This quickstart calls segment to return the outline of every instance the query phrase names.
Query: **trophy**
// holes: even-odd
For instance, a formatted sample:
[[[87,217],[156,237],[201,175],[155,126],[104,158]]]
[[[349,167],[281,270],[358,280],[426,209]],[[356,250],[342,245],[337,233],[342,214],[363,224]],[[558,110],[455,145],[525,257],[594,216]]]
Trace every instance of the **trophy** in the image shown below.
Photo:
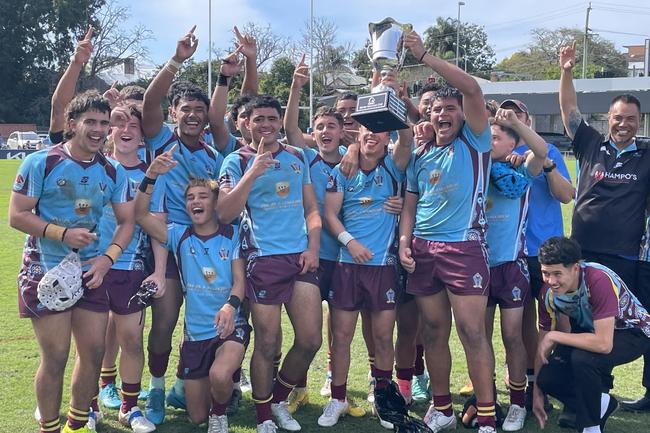
[[[356,111],[352,116],[359,122],[374,132],[382,132],[408,128],[407,119],[407,105],[398,97],[393,88],[380,84],[372,89],[370,94],[358,96]],[[371,45],[368,46],[367,53],[375,70],[381,71],[383,77],[389,71],[397,72],[402,67],[406,54],[403,40],[403,36],[412,31],[412,24],[401,24],[389,17],[378,23],[369,23],[369,31],[371,38]]]

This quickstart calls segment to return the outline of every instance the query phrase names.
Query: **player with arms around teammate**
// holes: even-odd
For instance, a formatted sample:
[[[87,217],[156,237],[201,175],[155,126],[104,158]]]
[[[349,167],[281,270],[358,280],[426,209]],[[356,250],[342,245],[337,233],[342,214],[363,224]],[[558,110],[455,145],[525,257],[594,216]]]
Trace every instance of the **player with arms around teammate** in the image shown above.
[[[149,211],[150,195],[157,180],[175,166],[177,162],[172,159],[173,148],[157,157],[147,171],[136,197],[136,220],[151,237],[167,247],[176,258],[185,293],[186,309],[183,341],[180,350],[179,378],[184,379],[187,408],[191,421],[198,424],[208,419],[208,433],[228,433],[228,425],[226,412],[233,388],[232,375],[241,365],[250,333],[250,327],[240,306],[244,293],[244,262],[239,257],[239,241],[237,228],[229,224],[219,224],[215,210],[218,191],[215,180],[191,179],[185,191],[186,209],[192,221],[190,225],[172,223],[166,224]]]
[[[77,359],[72,376],[72,397],[64,432],[86,432],[90,403],[95,395],[104,348],[104,340],[110,300],[102,283],[104,277],[131,239],[133,231],[133,208],[124,169],[113,165],[101,154],[100,150],[108,133],[110,110],[108,101],[95,92],[87,92],[74,98],[66,108],[65,143],[29,155],[19,168],[9,205],[9,224],[28,235],[25,243],[23,264],[18,278],[20,315],[31,319],[41,353],[41,362],[35,376],[36,397],[41,417],[41,432],[58,432],[63,380],[72,335],[75,341]],[[83,295],[73,307],[58,293],[43,303],[37,296],[39,283],[44,274],[60,263],[72,249],[78,249],[84,268],[82,285]],[[110,203],[113,207],[116,220],[116,230],[106,251],[100,251],[98,236],[92,232],[102,218],[104,206]]]
[[[310,364],[321,344],[322,312],[320,295],[315,272],[318,268],[319,241],[321,222],[305,156],[302,150],[279,143],[277,137],[282,124],[281,106],[277,100],[269,96],[258,96],[246,108],[246,125],[252,136],[251,145],[240,148],[226,157],[220,176],[220,196],[216,208],[221,222],[229,222],[241,215],[241,238],[242,252],[247,261],[247,296],[250,302],[255,338],[254,349],[251,361],[251,379],[256,407],[258,432],[274,432],[277,427],[271,418],[273,413],[281,428],[292,431],[300,430],[300,426],[289,414],[286,399],[292,389],[306,374]],[[273,359],[279,347],[281,308],[284,304],[294,329],[294,343],[286,356],[273,386]]]
[[[415,295],[419,310],[433,399],[425,421],[434,432],[455,427],[456,423],[451,402],[449,379],[451,368],[451,354],[448,346],[453,313],[458,333],[465,352],[470,376],[477,396],[479,433],[495,433],[495,399],[492,382],[494,363],[492,351],[486,335],[485,323],[489,277],[485,239],[486,222],[484,212],[484,203],[490,164],[490,130],[482,92],[477,82],[462,70],[426,52],[420,36],[413,32],[406,36],[405,44],[417,58],[428,65],[452,86],[438,90],[432,102],[431,121],[435,134],[435,140],[416,149],[407,170],[407,191],[400,221],[400,261],[408,273],[407,293]]]

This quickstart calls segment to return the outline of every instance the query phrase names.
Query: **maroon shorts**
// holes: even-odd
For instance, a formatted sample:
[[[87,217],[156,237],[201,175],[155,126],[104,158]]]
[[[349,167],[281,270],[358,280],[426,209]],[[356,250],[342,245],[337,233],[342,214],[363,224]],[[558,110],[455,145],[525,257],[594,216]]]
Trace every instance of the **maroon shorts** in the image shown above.
[[[462,296],[473,295],[488,296],[490,275],[485,244],[479,241],[442,242],[432,241],[414,237],[412,243],[412,256],[416,263],[415,271],[408,275],[407,286],[407,292],[416,296],[427,296],[436,294],[445,289],[450,290],[453,294]]]
[[[208,340],[192,341],[185,340],[180,343],[180,357],[177,370],[177,377],[181,379],[200,379],[209,376],[209,371],[215,359],[215,355],[218,348],[226,341],[233,341],[241,344],[247,348],[250,339],[250,335],[252,328],[248,324],[235,327],[233,333],[224,339],[217,337]]]
[[[490,285],[488,305],[493,306],[498,304],[501,309],[522,308],[531,296],[530,279],[526,259],[521,257],[515,261],[503,263],[497,266],[490,268]]]
[[[18,275],[18,292],[19,314],[21,318],[36,318],[47,315],[60,313],[64,311],[54,311],[47,309],[39,300],[37,296],[37,291],[38,285],[44,274],[40,263],[34,262],[29,263],[24,263]],[[109,300],[108,295],[104,286],[94,289],[87,289],[86,284],[89,278],[82,279],[82,286],[84,290],[83,296],[78,300],[76,304],[65,311],[77,307],[96,312],[109,312]]]
[[[319,262],[319,267],[317,272],[318,280],[318,284],[320,291],[322,300],[328,300],[332,291],[332,279],[337,262],[335,261],[320,259]]]
[[[168,255],[167,260],[165,276],[166,279],[172,279],[177,281],[181,281],[178,267],[176,261],[175,256],[170,252]]]
[[[309,283],[318,287],[318,276],[316,272],[300,275],[301,267],[299,262],[300,253],[292,254],[250,257],[247,262],[247,268],[246,275],[247,279],[246,294],[250,302],[268,305],[276,305],[290,302],[294,288],[294,284],[298,281]]]
[[[395,265],[375,266],[346,263],[337,263],[332,280],[333,294],[328,300],[333,308],[348,311],[357,311],[362,310],[372,312],[395,309],[398,289]]]
[[[119,315],[126,315],[139,312],[147,307],[141,304],[135,300],[129,304],[131,297],[137,293],[143,281],[146,277],[143,271],[135,270],[124,270],[110,269],[104,278],[101,288],[107,291],[109,299],[109,303],[110,311]]]

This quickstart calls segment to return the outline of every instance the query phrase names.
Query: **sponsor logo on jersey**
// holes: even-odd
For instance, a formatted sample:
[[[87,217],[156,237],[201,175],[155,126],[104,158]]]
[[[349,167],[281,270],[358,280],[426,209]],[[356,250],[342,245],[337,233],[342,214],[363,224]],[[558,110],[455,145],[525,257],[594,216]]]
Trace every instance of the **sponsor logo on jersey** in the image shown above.
[[[56,184],[60,187],[62,187],[66,185],[66,179],[62,178],[58,178],[56,182]]]
[[[267,293],[266,294],[266,290],[262,289],[263,290],[259,290],[258,295],[258,296],[260,299],[264,299],[265,298]]]
[[[381,187],[383,184],[383,176],[379,175],[376,175],[373,180],[376,186]]]
[[[434,186],[438,184],[440,180],[441,176],[441,170],[437,169],[433,169],[429,174],[429,181],[430,185]]]
[[[288,196],[290,189],[290,187],[289,182],[284,181],[282,182],[277,182],[275,186],[276,192],[278,196],[283,198]]]
[[[75,208],[75,213],[76,213],[81,216],[84,216],[89,214],[91,207],[91,201],[88,199],[77,199],[74,206]]]
[[[229,252],[227,249],[223,248],[222,247],[219,251],[219,256],[221,260],[227,260],[229,256]]]
[[[208,267],[203,267],[202,270],[203,275],[205,279],[208,283],[212,283],[216,278],[216,272],[214,268]]]
[[[244,340],[245,335],[245,331],[241,327],[237,327],[235,330],[235,334],[238,339],[240,340]]]
[[[366,207],[370,206],[373,202],[373,201],[372,197],[361,197],[359,200],[361,205],[364,207]]]
[[[604,170],[595,169],[593,174],[593,178],[597,181],[606,180],[612,181],[614,183],[628,183],[632,181],[637,181],[637,175],[633,173],[615,173]]]
[[[83,185],[87,185],[88,183],[89,177],[87,176],[82,176],[80,180],[80,184]]]

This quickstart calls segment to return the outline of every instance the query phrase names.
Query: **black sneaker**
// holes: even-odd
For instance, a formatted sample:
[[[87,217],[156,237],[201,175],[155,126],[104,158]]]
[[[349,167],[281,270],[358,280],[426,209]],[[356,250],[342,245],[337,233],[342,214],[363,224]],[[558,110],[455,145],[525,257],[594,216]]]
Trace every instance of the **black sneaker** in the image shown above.
[[[558,425],[563,428],[568,428],[575,429],[576,423],[576,413],[571,409],[566,407],[566,404],[558,418]]]
[[[230,401],[226,410],[226,415],[231,416],[235,414],[238,410],[242,396],[242,394],[241,390],[237,389],[233,389],[233,390]]]
[[[610,400],[607,408],[604,414],[601,419],[600,426],[601,432],[605,432],[604,431],[605,424],[608,418],[619,408],[619,404],[617,400],[617,399],[610,395]]]
[[[643,412],[650,411],[650,396],[646,396],[634,401],[624,401],[619,404],[623,410],[637,412]]]

